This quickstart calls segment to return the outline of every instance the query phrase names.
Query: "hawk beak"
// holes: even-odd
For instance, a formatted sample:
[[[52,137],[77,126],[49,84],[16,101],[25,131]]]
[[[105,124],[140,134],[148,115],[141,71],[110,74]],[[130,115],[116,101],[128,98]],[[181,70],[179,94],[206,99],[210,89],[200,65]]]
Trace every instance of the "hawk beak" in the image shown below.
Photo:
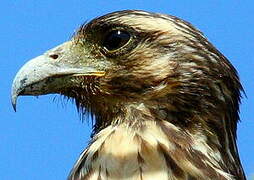
[[[80,63],[71,63],[66,60],[62,51],[62,58],[58,60],[52,59],[49,54],[60,49],[64,51],[69,49],[69,41],[53,49],[48,52],[29,61],[20,69],[13,81],[11,94],[11,98],[12,106],[16,112],[16,105],[18,96],[23,95],[33,95],[35,96],[47,94],[60,93],[63,89],[70,88],[74,86],[77,86],[77,82],[75,80],[77,76],[94,76],[101,77],[105,75],[105,71],[100,71],[95,68],[91,66],[80,66]]]

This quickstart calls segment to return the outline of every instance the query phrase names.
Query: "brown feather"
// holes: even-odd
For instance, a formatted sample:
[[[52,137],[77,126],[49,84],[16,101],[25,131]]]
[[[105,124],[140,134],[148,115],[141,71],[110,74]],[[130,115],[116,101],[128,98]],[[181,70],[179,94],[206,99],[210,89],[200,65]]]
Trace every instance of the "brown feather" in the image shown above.
[[[96,150],[96,161],[87,160],[83,166],[82,171],[88,166],[98,170],[98,166],[105,168],[107,180],[113,178],[126,179],[228,179],[245,179],[240,163],[235,141],[236,135],[236,124],[238,120],[238,108],[241,86],[236,71],[226,58],[211,44],[207,40],[202,33],[186,22],[176,17],[139,11],[120,11],[100,17],[85,25],[80,28],[74,38],[78,42],[88,38],[92,39],[94,34],[102,36],[103,32],[113,27],[121,27],[135,34],[137,41],[133,41],[132,47],[114,56],[110,55],[108,58],[115,63],[105,78],[101,78],[98,83],[100,90],[99,97],[88,96],[90,104],[80,99],[81,91],[76,98],[80,106],[91,108],[96,117],[95,134],[96,141],[89,146],[85,155],[95,151],[92,144],[102,140],[102,132],[114,129],[114,133],[109,136],[103,138],[103,148],[98,146]],[[74,173],[80,173],[79,162],[70,176],[71,180]],[[108,166],[113,168],[108,170]]]
[[[18,73],[14,80],[12,91],[12,101],[14,109],[18,95],[39,95],[53,93],[58,93],[69,98],[75,99],[76,104],[82,115],[90,113],[94,119],[93,131],[91,141],[74,166],[69,176],[69,180],[114,180],[118,179],[133,180],[246,180],[240,161],[236,143],[236,131],[239,118],[238,114],[242,88],[236,70],[223,54],[218,51],[205,37],[202,33],[187,22],[173,16],[134,10],[128,10],[111,13],[95,19],[88,23],[81,26],[71,40],[46,52],[42,55],[28,62]]]

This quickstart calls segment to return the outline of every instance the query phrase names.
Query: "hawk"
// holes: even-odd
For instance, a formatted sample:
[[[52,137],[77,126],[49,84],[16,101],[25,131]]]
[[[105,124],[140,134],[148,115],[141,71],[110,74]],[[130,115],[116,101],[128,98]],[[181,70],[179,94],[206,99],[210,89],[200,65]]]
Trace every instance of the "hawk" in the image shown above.
[[[92,137],[88,146],[79,157],[68,178],[70,180],[128,180],[209,180],[213,179],[228,180],[246,180],[240,161],[236,143],[236,131],[239,118],[238,111],[242,88],[236,70],[223,54],[218,51],[205,37],[201,32],[185,21],[173,16],[137,10],[126,10],[111,13],[95,19],[88,23],[81,26],[70,40],[48,51],[25,64],[16,75],[12,88],[12,102],[15,109],[17,97],[21,95],[40,95],[56,93],[75,100],[78,109],[84,114],[87,112],[95,116]]]

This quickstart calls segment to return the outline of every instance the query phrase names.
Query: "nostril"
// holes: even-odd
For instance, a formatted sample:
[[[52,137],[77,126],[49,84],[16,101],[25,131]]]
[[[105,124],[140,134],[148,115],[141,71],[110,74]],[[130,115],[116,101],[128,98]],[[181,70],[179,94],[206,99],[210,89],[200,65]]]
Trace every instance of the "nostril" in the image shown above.
[[[51,57],[53,59],[57,59],[58,57],[58,55],[57,54],[53,54],[48,57]]]

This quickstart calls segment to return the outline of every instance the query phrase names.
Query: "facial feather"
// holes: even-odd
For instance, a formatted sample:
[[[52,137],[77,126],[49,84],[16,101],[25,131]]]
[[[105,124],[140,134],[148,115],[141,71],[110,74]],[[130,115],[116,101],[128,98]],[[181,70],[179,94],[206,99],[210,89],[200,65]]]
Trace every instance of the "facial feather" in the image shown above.
[[[134,179],[147,180],[151,179],[193,180],[198,179],[245,180],[236,145],[236,126],[239,119],[238,115],[240,95],[242,88],[236,71],[230,63],[205,37],[201,32],[188,23],[176,17],[160,14],[141,11],[129,10],[111,13],[95,19],[86,24],[82,25],[70,41],[51,50],[24,66],[15,79],[13,87],[13,102],[14,106],[18,95],[36,95],[52,93],[58,93],[70,98],[74,98],[79,109],[90,112],[95,118],[95,122],[93,134],[90,144],[81,155],[70,174],[69,180],[114,179]]]

